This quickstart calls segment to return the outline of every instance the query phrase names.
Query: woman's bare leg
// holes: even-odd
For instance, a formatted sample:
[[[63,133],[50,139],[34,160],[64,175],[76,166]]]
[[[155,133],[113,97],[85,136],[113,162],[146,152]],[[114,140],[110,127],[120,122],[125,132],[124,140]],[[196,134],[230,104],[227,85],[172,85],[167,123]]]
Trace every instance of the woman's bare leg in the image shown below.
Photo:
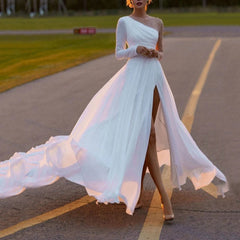
[[[151,129],[148,147],[147,151],[144,165],[142,173],[141,186],[141,191],[138,203],[140,206],[142,203],[142,198],[143,182],[146,171],[147,166],[149,170],[152,178],[160,194],[162,203],[163,203],[164,207],[164,214],[167,215],[173,215],[172,205],[164,187],[162,179],[157,156],[156,145],[156,136],[154,124],[156,117],[158,108],[160,101],[159,94],[156,87],[155,86],[154,92],[153,103],[152,116]]]
[[[156,145],[156,137],[155,130],[153,122],[153,118],[152,120],[151,131],[149,141],[149,143],[147,151],[147,166],[150,172],[152,178],[161,196],[161,200],[164,206],[164,213],[166,216],[169,215],[173,215],[173,212],[171,203],[164,186],[163,183],[160,170],[157,156]]]
[[[159,104],[160,101],[159,94],[156,86],[154,89],[153,101],[152,114],[152,118],[155,123],[155,121],[156,117]],[[141,190],[138,202],[136,208],[140,208],[142,205],[142,199],[143,185],[144,177],[146,173],[147,165],[147,161],[148,155],[146,154],[145,160],[142,173],[141,184]]]

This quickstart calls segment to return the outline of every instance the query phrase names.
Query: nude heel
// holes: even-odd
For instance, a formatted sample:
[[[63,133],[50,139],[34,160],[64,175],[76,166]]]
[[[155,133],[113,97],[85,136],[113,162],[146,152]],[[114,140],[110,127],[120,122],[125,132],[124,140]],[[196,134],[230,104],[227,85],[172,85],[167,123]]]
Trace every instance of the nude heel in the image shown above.
[[[174,214],[170,214],[172,215],[163,215],[163,218],[165,222],[170,222],[174,220]]]
[[[174,214],[171,214],[167,215],[163,214],[163,218],[165,222],[170,222],[174,220]],[[164,206],[161,202],[161,207],[163,210],[164,213]]]

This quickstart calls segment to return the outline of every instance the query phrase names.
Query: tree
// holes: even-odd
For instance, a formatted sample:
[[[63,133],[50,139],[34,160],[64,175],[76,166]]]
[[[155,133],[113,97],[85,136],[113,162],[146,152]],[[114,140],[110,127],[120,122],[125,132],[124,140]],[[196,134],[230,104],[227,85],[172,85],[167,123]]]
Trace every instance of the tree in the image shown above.
[[[87,0],[84,0],[84,11],[88,10],[87,9]]]
[[[4,0],[1,0],[0,5],[1,9],[0,13],[3,14],[5,12],[4,9]]]
[[[162,9],[163,7],[163,0],[159,0],[159,8]]]
[[[207,4],[207,0],[202,0],[202,6],[205,8]]]
[[[58,0],[58,9],[59,13],[63,13],[62,12],[65,14],[67,14],[67,9],[63,1],[64,0]]]

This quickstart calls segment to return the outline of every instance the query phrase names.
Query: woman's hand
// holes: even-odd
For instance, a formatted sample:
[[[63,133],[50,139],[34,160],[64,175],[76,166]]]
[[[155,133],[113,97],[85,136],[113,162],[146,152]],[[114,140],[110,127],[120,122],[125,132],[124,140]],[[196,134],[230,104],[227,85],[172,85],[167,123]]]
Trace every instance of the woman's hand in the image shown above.
[[[143,56],[151,58],[159,58],[157,59],[161,60],[163,56],[163,53],[158,51],[154,49],[149,49],[143,46],[138,46],[136,52],[137,50],[137,53]]]
[[[149,57],[158,58],[160,61],[163,57],[163,52],[160,52],[154,49],[149,49],[151,53]]]
[[[150,50],[147,48],[143,46],[138,46],[136,50],[138,54],[143,56],[148,57],[150,56]]]

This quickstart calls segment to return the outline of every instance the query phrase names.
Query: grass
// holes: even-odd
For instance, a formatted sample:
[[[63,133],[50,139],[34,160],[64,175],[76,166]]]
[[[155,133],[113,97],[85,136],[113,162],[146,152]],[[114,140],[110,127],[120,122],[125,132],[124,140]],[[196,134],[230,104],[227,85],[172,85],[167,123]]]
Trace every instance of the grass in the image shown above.
[[[1,92],[22,84],[63,70],[69,68],[98,57],[112,53],[114,52],[115,39],[114,34],[100,34],[92,36],[66,35],[54,35],[46,36],[48,35],[32,36],[0,36],[0,91]]]
[[[24,17],[16,17],[0,18],[0,30],[31,30],[54,29],[71,29],[75,27],[84,26],[94,26],[98,28],[115,28],[118,18],[122,15],[107,15],[105,16],[82,16],[60,17],[42,17],[32,18]],[[166,26],[176,26],[199,25],[240,25],[240,12],[224,13],[218,12],[214,12],[182,13],[161,13],[153,11],[153,15],[162,18]]]
[[[101,56],[109,54],[114,52],[115,42],[114,34],[99,34],[92,36],[64,35],[54,35],[12,36],[4,35],[0,36],[0,92],[4,91],[27,82],[49,75],[77,65]],[[108,15],[106,16],[83,16],[61,17],[28,18],[20,17],[16,17],[0,18],[0,30],[29,30],[52,29],[71,29],[78,26],[95,26],[99,28],[115,28],[118,18],[122,15]],[[240,12],[232,13],[206,12],[192,13],[161,13],[153,11],[153,15],[162,18],[166,26],[201,25],[240,25]]]

